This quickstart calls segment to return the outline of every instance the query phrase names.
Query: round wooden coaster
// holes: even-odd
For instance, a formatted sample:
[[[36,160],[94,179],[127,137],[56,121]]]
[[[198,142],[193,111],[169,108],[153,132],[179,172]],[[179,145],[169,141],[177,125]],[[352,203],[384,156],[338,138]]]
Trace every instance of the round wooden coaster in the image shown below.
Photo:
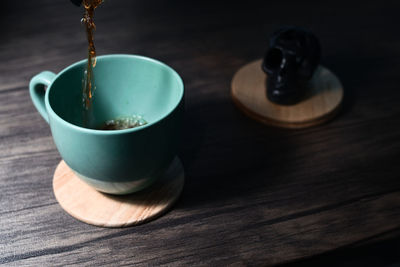
[[[151,186],[141,191],[127,195],[113,195],[102,193],[94,189],[78,178],[66,164],[63,160],[60,162],[55,171],[53,181],[53,188],[56,199],[65,211],[75,218],[86,223],[98,226],[107,227],[122,227],[134,225],[142,223],[161,215],[176,201],[182,190],[184,182],[184,171],[181,161],[176,157],[173,162],[165,174],[161,177]]]
[[[334,117],[339,109],[343,98],[343,88],[339,80],[333,73],[323,66],[319,66],[314,75],[310,83],[311,84],[309,94],[299,103],[292,105],[281,105],[271,102],[266,96],[266,83],[267,75],[262,71],[261,66],[262,60],[257,60],[244,66],[237,71],[233,78],[231,86],[231,93],[234,103],[246,114],[250,117],[264,123],[276,126],[288,128],[302,128],[316,125],[324,122]]]

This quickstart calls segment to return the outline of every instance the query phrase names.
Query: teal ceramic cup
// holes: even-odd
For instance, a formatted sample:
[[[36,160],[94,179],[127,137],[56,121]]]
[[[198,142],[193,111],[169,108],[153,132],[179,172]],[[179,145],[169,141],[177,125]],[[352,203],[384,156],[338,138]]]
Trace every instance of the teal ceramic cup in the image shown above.
[[[57,74],[47,71],[40,73],[31,79],[30,86],[30,95],[35,106],[44,119],[49,123],[54,141],[61,156],[78,177],[93,187],[102,192],[114,194],[125,194],[141,190],[157,179],[167,168],[177,154],[183,118],[184,87],[182,79],[172,68],[156,60],[140,56],[130,55],[108,55],[97,57],[97,64],[94,70],[96,88],[94,92],[91,124],[99,126],[112,119],[135,115],[140,115],[148,124],[134,128],[121,130],[100,130],[85,128],[84,123],[82,95],[82,83],[85,67],[87,60],[83,60],[72,65]]]

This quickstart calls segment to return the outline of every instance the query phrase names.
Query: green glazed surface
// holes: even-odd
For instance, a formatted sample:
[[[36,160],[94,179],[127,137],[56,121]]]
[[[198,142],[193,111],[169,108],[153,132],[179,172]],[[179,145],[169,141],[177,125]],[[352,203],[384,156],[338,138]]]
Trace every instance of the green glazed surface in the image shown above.
[[[184,86],[181,78],[173,69],[158,61],[145,57],[130,55],[109,55],[97,57],[97,64],[94,70],[96,88],[94,94],[91,126],[99,126],[109,120],[124,116],[140,115],[147,121],[146,125],[131,129],[108,131],[83,128],[84,122],[82,96],[82,82],[86,59],[78,62],[66,68],[57,75],[47,71],[41,73],[32,78],[30,85],[30,92],[33,103],[43,117],[50,125],[54,141],[62,157],[70,168],[77,173],[79,177],[100,191],[117,194],[123,194],[139,190],[151,183],[155,178],[167,168],[177,152],[183,118],[183,108]],[[48,86],[46,93],[43,86]]]

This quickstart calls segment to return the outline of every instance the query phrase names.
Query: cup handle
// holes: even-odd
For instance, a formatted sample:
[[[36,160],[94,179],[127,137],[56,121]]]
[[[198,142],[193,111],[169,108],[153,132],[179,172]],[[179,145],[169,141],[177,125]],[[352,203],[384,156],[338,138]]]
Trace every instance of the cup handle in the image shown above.
[[[55,73],[48,71],[43,71],[32,78],[29,85],[29,89],[31,98],[34,105],[40,114],[48,124],[49,122],[48,114],[47,112],[45,104],[45,86],[48,88],[53,81],[56,75]]]

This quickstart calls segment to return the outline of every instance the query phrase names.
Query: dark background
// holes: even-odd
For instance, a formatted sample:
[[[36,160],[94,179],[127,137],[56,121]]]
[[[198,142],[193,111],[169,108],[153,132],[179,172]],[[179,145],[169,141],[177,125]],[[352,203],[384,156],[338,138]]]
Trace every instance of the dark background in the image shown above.
[[[0,183],[2,190],[0,198],[0,263],[26,265],[71,263],[90,264],[140,263],[145,264],[264,265],[285,263],[308,266],[312,264],[323,266],[391,266],[400,263],[400,139],[400,92],[398,82],[400,70],[400,36],[398,19],[399,1],[246,1],[237,3],[222,1],[138,1],[108,0],[96,10],[95,19],[96,24],[95,43],[98,55],[115,53],[138,54],[158,59],[173,67],[184,78],[186,93],[186,114],[184,135],[180,156],[185,166],[186,182],[183,194],[173,210],[158,220],[141,226],[125,229],[101,229],[82,224],[64,213],[55,200],[51,188],[52,173],[60,158],[52,141],[50,130],[31,104],[27,89],[30,78],[44,69],[57,72],[86,56],[86,38],[79,22],[83,11],[66,0],[4,1],[0,1]],[[335,120],[327,124],[303,130],[288,130],[269,127],[252,121],[235,108],[230,98],[230,82],[235,71],[246,63],[262,57],[267,47],[268,34],[282,25],[295,25],[309,28],[318,36],[322,44],[323,64],[337,74],[345,88],[344,108]]]

